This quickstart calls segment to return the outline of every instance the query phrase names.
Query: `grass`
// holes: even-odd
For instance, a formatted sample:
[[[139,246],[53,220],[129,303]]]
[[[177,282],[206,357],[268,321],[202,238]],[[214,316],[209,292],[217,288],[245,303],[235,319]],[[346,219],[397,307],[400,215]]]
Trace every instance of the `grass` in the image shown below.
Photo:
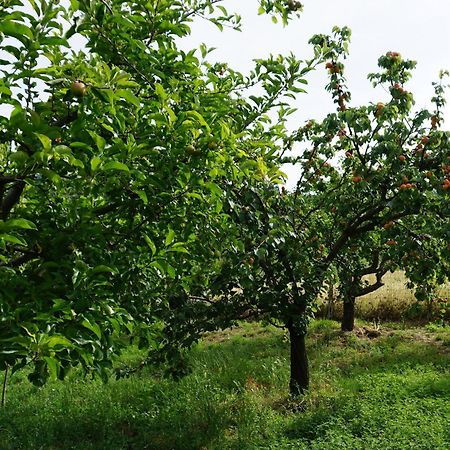
[[[241,327],[209,335],[189,353],[192,373],[178,382],[161,378],[156,369],[148,368],[131,377],[104,384],[98,381],[86,380],[74,372],[66,382],[51,382],[42,388],[35,388],[25,381],[25,374],[15,374],[10,382],[6,407],[0,411],[0,449],[44,449],[111,450],[128,449],[183,450],[365,449],[416,449],[445,450],[450,448],[450,329],[441,327],[407,328],[400,324],[385,324],[381,336],[375,339],[340,333],[334,321],[316,321],[312,325],[308,339],[312,379],[311,393],[299,404],[292,404],[287,395],[288,373],[288,342],[283,331],[257,324],[243,323]],[[137,361],[141,357],[137,349],[131,348],[122,361]]]
[[[450,320],[450,284],[448,283],[441,286],[436,290],[436,298],[431,306],[430,312],[427,304],[415,301],[414,290],[406,288],[407,279],[403,271],[397,271],[393,273],[389,272],[383,277],[384,286],[379,289],[356,300],[355,311],[357,317],[370,321],[377,320],[385,321],[389,320],[393,320],[397,321],[407,319],[414,321],[427,321],[431,319],[439,319],[444,317]],[[335,307],[334,317],[339,318],[342,314],[342,302],[336,302]],[[324,300],[321,307],[321,315],[326,316],[326,301]],[[372,283],[375,281],[374,276],[371,275],[364,277]]]

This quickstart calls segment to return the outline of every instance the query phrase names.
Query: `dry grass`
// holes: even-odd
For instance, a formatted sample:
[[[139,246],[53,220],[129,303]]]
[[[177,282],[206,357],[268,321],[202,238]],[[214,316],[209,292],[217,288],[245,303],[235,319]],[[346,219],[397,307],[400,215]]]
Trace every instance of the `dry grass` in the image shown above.
[[[426,320],[444,318],[450,318],[450,283],[445,284],[437,290],[435,299],[431,305],[424,304],[416,301],[413,290],[406,287],[407,280],[403,271],[399,271],[386,274],[383,280],[385,284],[383,287],[372,293],[365,296],[361,297],[356,300],[356,317],[368,320],[400,320],[404,319],[419,320]],[[342,313],[342,305],[340,301],[335,304],[334,318],[339,318]],[[322,317],[325,313],[325,304],[323,304],[319,314]],[[374,276],[368,276],[367,278],[370,282],[374,282]]]

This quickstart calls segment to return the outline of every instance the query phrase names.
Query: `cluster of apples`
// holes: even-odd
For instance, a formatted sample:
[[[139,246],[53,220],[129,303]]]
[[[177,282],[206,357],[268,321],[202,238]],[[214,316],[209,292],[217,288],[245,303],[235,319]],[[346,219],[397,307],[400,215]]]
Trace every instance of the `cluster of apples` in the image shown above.
[[[401,58],[401,56],[399,52],[396,52],[390,51],[386,53],[386,55],[388,58],[396,60]]]
[[[408,94],[408,91],[407,91],[403,88],[401,84],[397,83],[394,83],[391,88],[391,92],[395,95],[400,96]]]
[[[341,73],[342,69],[341,66],[330,61],[331,62],[327,62],[325,66],[329,73]]]

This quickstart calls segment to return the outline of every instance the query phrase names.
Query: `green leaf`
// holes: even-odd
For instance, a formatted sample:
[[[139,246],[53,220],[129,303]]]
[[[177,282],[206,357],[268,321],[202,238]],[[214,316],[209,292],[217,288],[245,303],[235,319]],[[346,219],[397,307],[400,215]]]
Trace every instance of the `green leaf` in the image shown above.
[[[148,203],[148,198],[146,192],[142,190],[137,190],[135,191],[134,191],[139,197],[146,206]]]
[[[98,156],[94,156],[91,160],[90,162],[90,166],[92,171],[95,171],[101,162],[102,160]]]
[[[104,171],[111,170],[117,170],[129,172],[129,170],[128,166],[123,163],[116,161],[110,161],[103,165],[102,168]]]
[[[167,252],[175,252],[184,253],[188,254],[189,252],[183,245],[185,244],[181,243],[176,243],[176,244],[168,249],[167,248]]]
[[[118,272],[116,268],[113,268],[109,266],[103,265],[98,265],[92,269],[91,274],[102,273],[106,273],[117,274]]]
[[[163,87],[160,83],[155,83],[155,91],[159,98],[164,101],[165,100],[169,97],[168,96]]]
[[[35,133],[35,134],[39,139],[45,151],[49,151],[51,149],[52,143],[51,139],[49,137],[39,133]]]
[[[127,101],[127,102],[132,104],[136,106],[137,107],[141,107],[139,99],[131,92],[131,91],[123,89],[118,89],[116,92],[116,96]]]
[[[101,339],[102,335],[100,327],[98,324],[90,320],[90,318],[85,317],[85,318],[81,323],[84,327],[90,330],[100,339]]]
[[[97,147],[100,151],[103,151],[105,147],[106,143],[105,139],[96,133],[92,131],[89,130],[88,132],[91,137],[95,143]]]
[[[36,225],[32,222],[28,220],[20,218],[21,219],[11,219],[5,222],[4,221],[0,221],[0,229],[7,229],[5,230],[14,229],[30,229],[37,230],[37,229]]]
[[[27,245],[26,241],[16,236],[15,236],[8,234],[0,234],[0,240],[23,246],[27,246]]]
[[[8,36],[15,38],[21,42],[26,46],[29,41],[34,39],[33,33],[30,28],[20,23],[6,20],[0,21],[0,32],[1,32]]]
[[[62,46],[69,48],[70,48],[70,44],[68,43],[66,39],[58,36],[48,36],[40,38],[39,42],[41,45]]]
[[[49,336],[48,340],[46,342],[47,345],[54,350],[59,351],[69,348],[73,348],[73,345],[71,341],[65,337],[60,335],[51,335],[53,336]]]
[[[166,236],[165,242],[165,246],[169,246],[173,241],[175,237],[175,233],[171,228]]]
[[[144,235],[144,238],[152,253],[152,255],[155,255],[156,253],[156,247],[152,240],[146,235]]]
[[[47,364],[48,369],[51,377],[53,379],[57,379],[60,366],[60,363],[56,358],[45,356],[43,358]]]
[[[192,110],[193,111],[188,111],[186,114],[187,116],[196,120],[199,124],[203,126],[209,131],[210,131],[210,127],[201,114],[196,111]]]
[[[47,169],[42,169],[41,172],[44,175],[53,183],[56,185],[59,185],[61,181],[61,177],[55,172],[51,170]]]

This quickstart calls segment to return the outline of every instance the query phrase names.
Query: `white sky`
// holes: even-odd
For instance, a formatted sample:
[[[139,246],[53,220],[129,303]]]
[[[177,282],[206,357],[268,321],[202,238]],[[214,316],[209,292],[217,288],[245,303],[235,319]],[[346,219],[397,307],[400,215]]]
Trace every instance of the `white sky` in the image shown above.
[[[269,16],[257,16],[257,0],[227,0],[223,3],[228,10],[238,12],[243,18],[243,30],[240,34],[232,30],[221,32],[211,24],[201,20],[192,25],[192,35],[182,46],[187,49],[205,41],[209,47],[218,47],[210,59],[229,63],[234,69],[245,72],[252,68],[252,59],[265,57],[271,54],[287,54],[292,51],[300,60],[311,57],[311,48],[307,43],[311,36],[318,33],[330,34],[334,25],[351,27],[352,31],[350,55],[346,62],[346,75],[352,95],[352,106],[386,100],[388,96],[382,89],[374,90],[367,78],[368,73],[377,71],[377,59],[388,51],[398,51],[406,58],[416,60],[418,64],[406,88],[414,94],[417,108],[431,106],[430,101],[433,94],[432,82],[437,80],[440,69],[450,69],[450,2],[446,0],[423,1],[419,0],[301,0],[305,7],[301,18],[293,21],[285,28],[280,24],[274,25]],[[327,81],[326,70],[322,67],[308,75],[307,94],[300,94],[294,105],[300,110],[290,118],[289,126],[296,128],[310,118],[319,119],[336,108],[323,88]],[[288,186],[292,186],[296,176],[288,169],[289,179]],[[448,128],[450,121],[450,105],[445,115]]]
[[[352,30],[352,41],[350,47],[350,56],[346,63],[346,74],[355,104],[382,100],[383,92],[375,92],[367,78],[367,73],[377,71],[377,58],[388,51],[398,51],[405,57],[419,61],[408,89],[414,93],[418,107],[427,105],[433,93],[431,82],[437,80],[439,69],[450,69],[450,1],[444,0],[423,1],[419,0],[303,0],[305,7],[302,16],[285,27],[273,24],[268,16],[257,16],[257,0],[226,0],[223,4],[231,11],[235,11],[243,16],[243,32],[239,33],[229,30],[221,32],[205,21],[198,21],[192,25],[193,34],[185,44],[185,48],[193,47],[202,42],[217,48],[213,55],[218,61],[228,62],[233,68],[245,72],[252,67],[252,59],[274,54],[287,54],[292,51],[299,59],[306,59],[311,56],[311,48],[307,43],[311,36],[317,33],[330,33],[333,26],[349,26]],[[325,69],[309,75],[308,94],[300,97],[297,103],[302,121],[312,117],[320,117],[327,113],[332,105],[323,89],[327,80]]]

